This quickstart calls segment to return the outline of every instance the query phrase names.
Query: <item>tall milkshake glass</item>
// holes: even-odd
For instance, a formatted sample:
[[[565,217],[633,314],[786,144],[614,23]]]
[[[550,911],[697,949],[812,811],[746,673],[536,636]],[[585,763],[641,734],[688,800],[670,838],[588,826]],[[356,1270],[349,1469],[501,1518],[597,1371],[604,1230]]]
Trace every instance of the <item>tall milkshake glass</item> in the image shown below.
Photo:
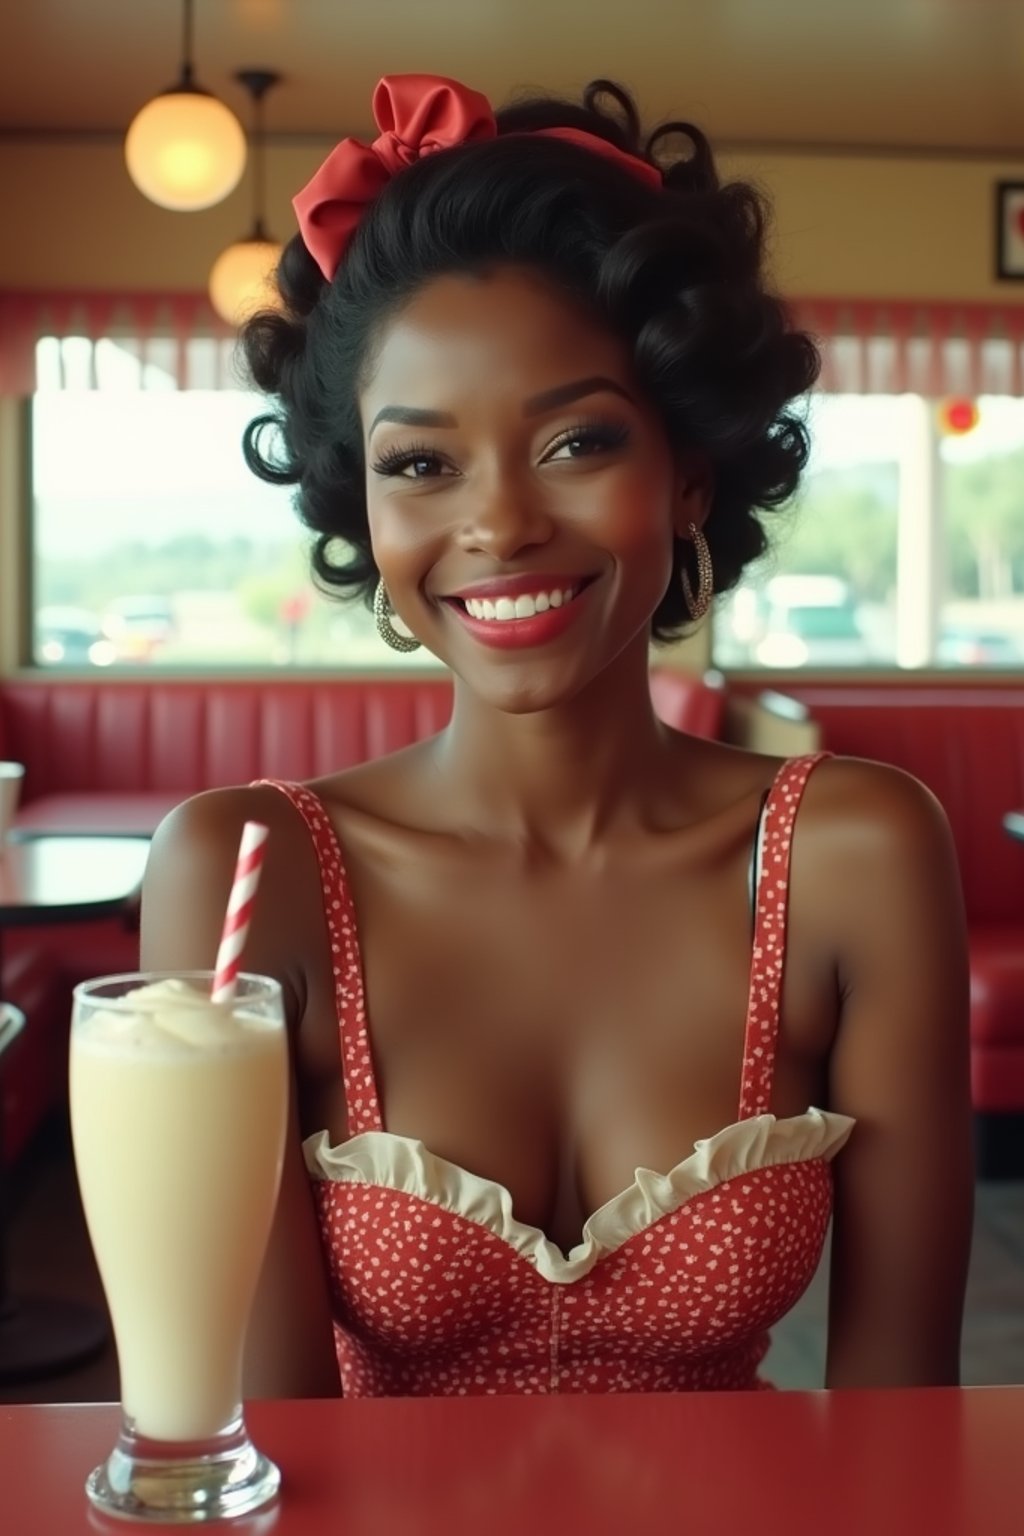
[[[192,1522],[248,1513],[275,1497],[279,1472],[251,1443],[242,1418],[242,1365],[246,1328],[274,1213],[282,1163],[287,1112],[287,1049],[280,986],[270,978],[240,973],[228,1001],[212,1002],[213,971],[175,974],[139,973],[90,981],[75,989],[70,1052],[70,1103],[75,1160],[88,1228],[111,1313],[120,1370],[123,1423],[112,1454],[86,1481],[90,1500],[107,1513],[166,1522]]]

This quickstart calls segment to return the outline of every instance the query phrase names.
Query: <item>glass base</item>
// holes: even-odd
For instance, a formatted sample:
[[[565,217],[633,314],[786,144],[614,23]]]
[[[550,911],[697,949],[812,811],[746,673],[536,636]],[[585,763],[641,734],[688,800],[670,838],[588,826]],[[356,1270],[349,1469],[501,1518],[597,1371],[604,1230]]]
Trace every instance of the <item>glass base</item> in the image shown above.
[[[150,1441],[136,1434],[130,1422],[124,1426],[107,1461],[95,1469],[86,1480],[86,1492],[93,1506],[106,1514],[133,1520],[184,1524],[243,1516],[263,1507],[275,1497],[281,1484],[278,1468],[254,1447],[240,1417],[214,1440],[187,1444]]]

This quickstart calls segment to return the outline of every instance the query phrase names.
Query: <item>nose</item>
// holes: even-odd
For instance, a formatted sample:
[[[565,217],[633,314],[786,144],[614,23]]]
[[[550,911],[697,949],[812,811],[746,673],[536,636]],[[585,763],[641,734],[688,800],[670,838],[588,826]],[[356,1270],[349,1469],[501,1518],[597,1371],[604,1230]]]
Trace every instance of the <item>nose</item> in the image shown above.
[[[553,519],[544,503],[543,490],[527,478],[496,468],[475,486],[459,538],[460,546],[467,551],[487,554],[494,561],[509,562],[526,550],[540,546],[549,541],[554,531]]]

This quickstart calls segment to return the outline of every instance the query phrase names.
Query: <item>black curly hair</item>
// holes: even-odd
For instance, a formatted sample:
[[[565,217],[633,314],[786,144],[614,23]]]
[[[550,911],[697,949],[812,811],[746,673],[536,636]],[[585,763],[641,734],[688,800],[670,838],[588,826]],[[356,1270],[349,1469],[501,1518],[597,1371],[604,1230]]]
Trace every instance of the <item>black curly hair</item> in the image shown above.
[[[717,593],[731,588],[768,543],[756,511],[777,508],[792,496],[807,458],[809,440],[796,402],[817,378],[818,356],[811,337],[792,327],[784,303],[767,289],[762,268],[767,212],[762,196],[745,182],[720,183],[707,139],[689,123],[668,122],[644,139],[632,96],[615,83],[598,79],[585,88],[582,105],[548,98],[521,100],[495,113],[499,136],[425,156],[390,181],[360,223],[332,282],[325,280],[298,235],[283,251],[277,277],[284,309],[255,315],[243,328],[242,343],[251,378],[278,406],[249,424],[243,444],[247,464],[264,481],[296,485],[298,513],[315,536],[311,560],[322,586],[371,598],[378,578],[370,546],[358,394],[384,323],[426,280],[441,274],[480,272],[500,262],[540,269],[588,306],[597,320],[630,342],[637,378],[660,413],[672,444],[705,453],[714,470],[713,502],[706,526]],[[564,140],[534,134],[553,126],[583,129],[662,169],[663,189],[649,186],[609,159]],[[689,621],[679,579],[684,561],[693,561],[690,541],[676,539],[671,581],[651,621],[654,640],[671,641]]]

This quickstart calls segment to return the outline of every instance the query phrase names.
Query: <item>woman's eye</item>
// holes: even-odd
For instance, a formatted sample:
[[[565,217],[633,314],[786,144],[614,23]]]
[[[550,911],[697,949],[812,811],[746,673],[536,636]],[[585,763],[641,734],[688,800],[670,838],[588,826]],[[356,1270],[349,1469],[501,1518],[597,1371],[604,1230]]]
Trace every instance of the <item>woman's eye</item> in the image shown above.
[[[547,462],[562,461],[587,457],[614,449],[624,442],[628,434],[625,427],[578,427],[562,435],[545,456]]]
[[[375,473],[383,476],[416,479],[434,478],[446,472],[446,466],[436,453],[426,449],[410,448],[385,450],[371,466]]]
[[[421,455],[406,461],[399,473],[407,478],[425,478],[440,472],[441,467],[438,459],[428,456]]]

